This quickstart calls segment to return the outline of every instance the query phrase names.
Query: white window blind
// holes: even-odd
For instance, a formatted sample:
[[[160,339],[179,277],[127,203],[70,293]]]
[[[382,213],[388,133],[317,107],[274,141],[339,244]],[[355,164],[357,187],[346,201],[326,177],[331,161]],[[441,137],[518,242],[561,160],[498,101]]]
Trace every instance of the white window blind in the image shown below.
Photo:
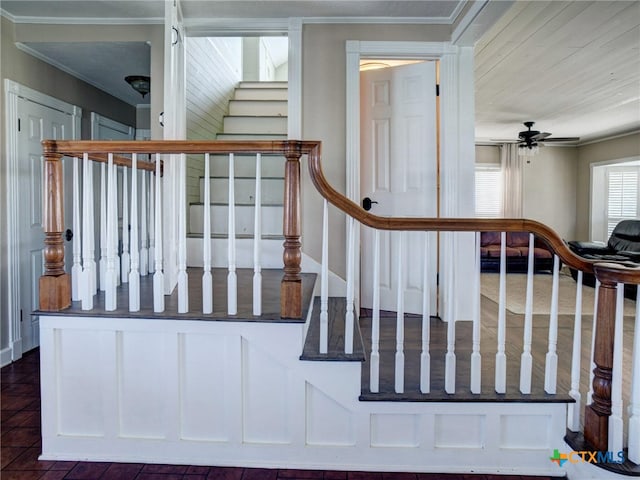
[[[476,217],[485,218],[491,218],[502,217],[503,213],[503,188],[502,171],[500,166],[476,166],[475,173],[475,209]]]
[[[638,168],[631,168],[627,169],[612,169],[607,172],[607,237],[608,239],[617,224],[624,219],[631,219],[638,218],[638,205],[639,199],[638,195],[639,191],[638,184],[639,179]]]

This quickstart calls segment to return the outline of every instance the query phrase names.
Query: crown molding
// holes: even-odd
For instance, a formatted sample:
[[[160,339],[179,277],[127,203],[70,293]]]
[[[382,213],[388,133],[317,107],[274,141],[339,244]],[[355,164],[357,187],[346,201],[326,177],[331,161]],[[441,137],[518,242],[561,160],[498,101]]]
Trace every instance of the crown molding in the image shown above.
[[[57,24],[62,25],[147,25],[164,24],[164,17],[149,17],[127,18],[69,17],[51,17],[29,16],[15,16],[0,7],[0,16],[4,17],[16,24],[48,24],[53,25]]]

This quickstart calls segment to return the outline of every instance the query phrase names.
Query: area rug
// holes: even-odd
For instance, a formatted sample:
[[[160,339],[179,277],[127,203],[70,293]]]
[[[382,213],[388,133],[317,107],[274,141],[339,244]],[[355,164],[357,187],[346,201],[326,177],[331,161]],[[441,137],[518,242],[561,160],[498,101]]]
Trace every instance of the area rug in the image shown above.
[[[507,275],[506,284],[506,309],[515,314],[525,314],[527,275],[523,274],[512,273]],[[533,278],[533,314],[549,314],[551,307],[552,275],[546,274],[536,274]],[[559,274],[558,314],[575,314],[576,288],[576,283],[571,276],[564,274]],[[499,273],[482,273],[481,278],[481,294],[494,302],[499,303]],[[595,288],[583,286],[582,299],[582,314],[587,315],[592,315],[594,311]],[[625,298],[624,316],[635,316],[635,302]]]

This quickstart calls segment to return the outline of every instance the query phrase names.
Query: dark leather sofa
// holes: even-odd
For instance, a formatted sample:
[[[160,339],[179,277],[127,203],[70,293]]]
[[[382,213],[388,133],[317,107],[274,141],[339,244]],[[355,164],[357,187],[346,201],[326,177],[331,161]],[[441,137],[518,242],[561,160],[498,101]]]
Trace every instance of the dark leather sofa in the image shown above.
[[[592,260],[607,262],[607,261],[631,263],[640,265],[640,220],[623,220],[616,225],[606,245],[600,243],[573,241],[567,242],[573,252],[582,257]],[[625,296],[636,299],[636,285],[625,285]],[[595,279],[594,274],[583,274],[583,285],[595,286]],[[572,278],[577,281],[577,270],[571,269]]]
[[[527,272],[528,264],[529,242],[529,232],[506,232],[506,270],[510,273],[523,273]],[[481,232],[481,272],[500,272],[500,265],[501,232]],[[542,240],[536,238],[534,242],[534,272],[551,271],[553,267],[553,253]]]

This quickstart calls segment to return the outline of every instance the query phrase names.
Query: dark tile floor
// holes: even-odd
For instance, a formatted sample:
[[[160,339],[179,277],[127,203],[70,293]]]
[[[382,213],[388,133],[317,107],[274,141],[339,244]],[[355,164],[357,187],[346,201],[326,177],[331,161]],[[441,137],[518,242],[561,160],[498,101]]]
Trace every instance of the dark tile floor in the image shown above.
[[[552,480],[548,477],[484,475],[394,473],[292,470],[284,469],[231,468],[227,467],[112,463],[96,462],[39,461],[38,457],[41,451],[39,371],[39,351],[36,349],[24,355],[22,359],[1,369],[1,397],[0,438],[1,454],[0,477],[4,480],[211,480],[443,480]]]

